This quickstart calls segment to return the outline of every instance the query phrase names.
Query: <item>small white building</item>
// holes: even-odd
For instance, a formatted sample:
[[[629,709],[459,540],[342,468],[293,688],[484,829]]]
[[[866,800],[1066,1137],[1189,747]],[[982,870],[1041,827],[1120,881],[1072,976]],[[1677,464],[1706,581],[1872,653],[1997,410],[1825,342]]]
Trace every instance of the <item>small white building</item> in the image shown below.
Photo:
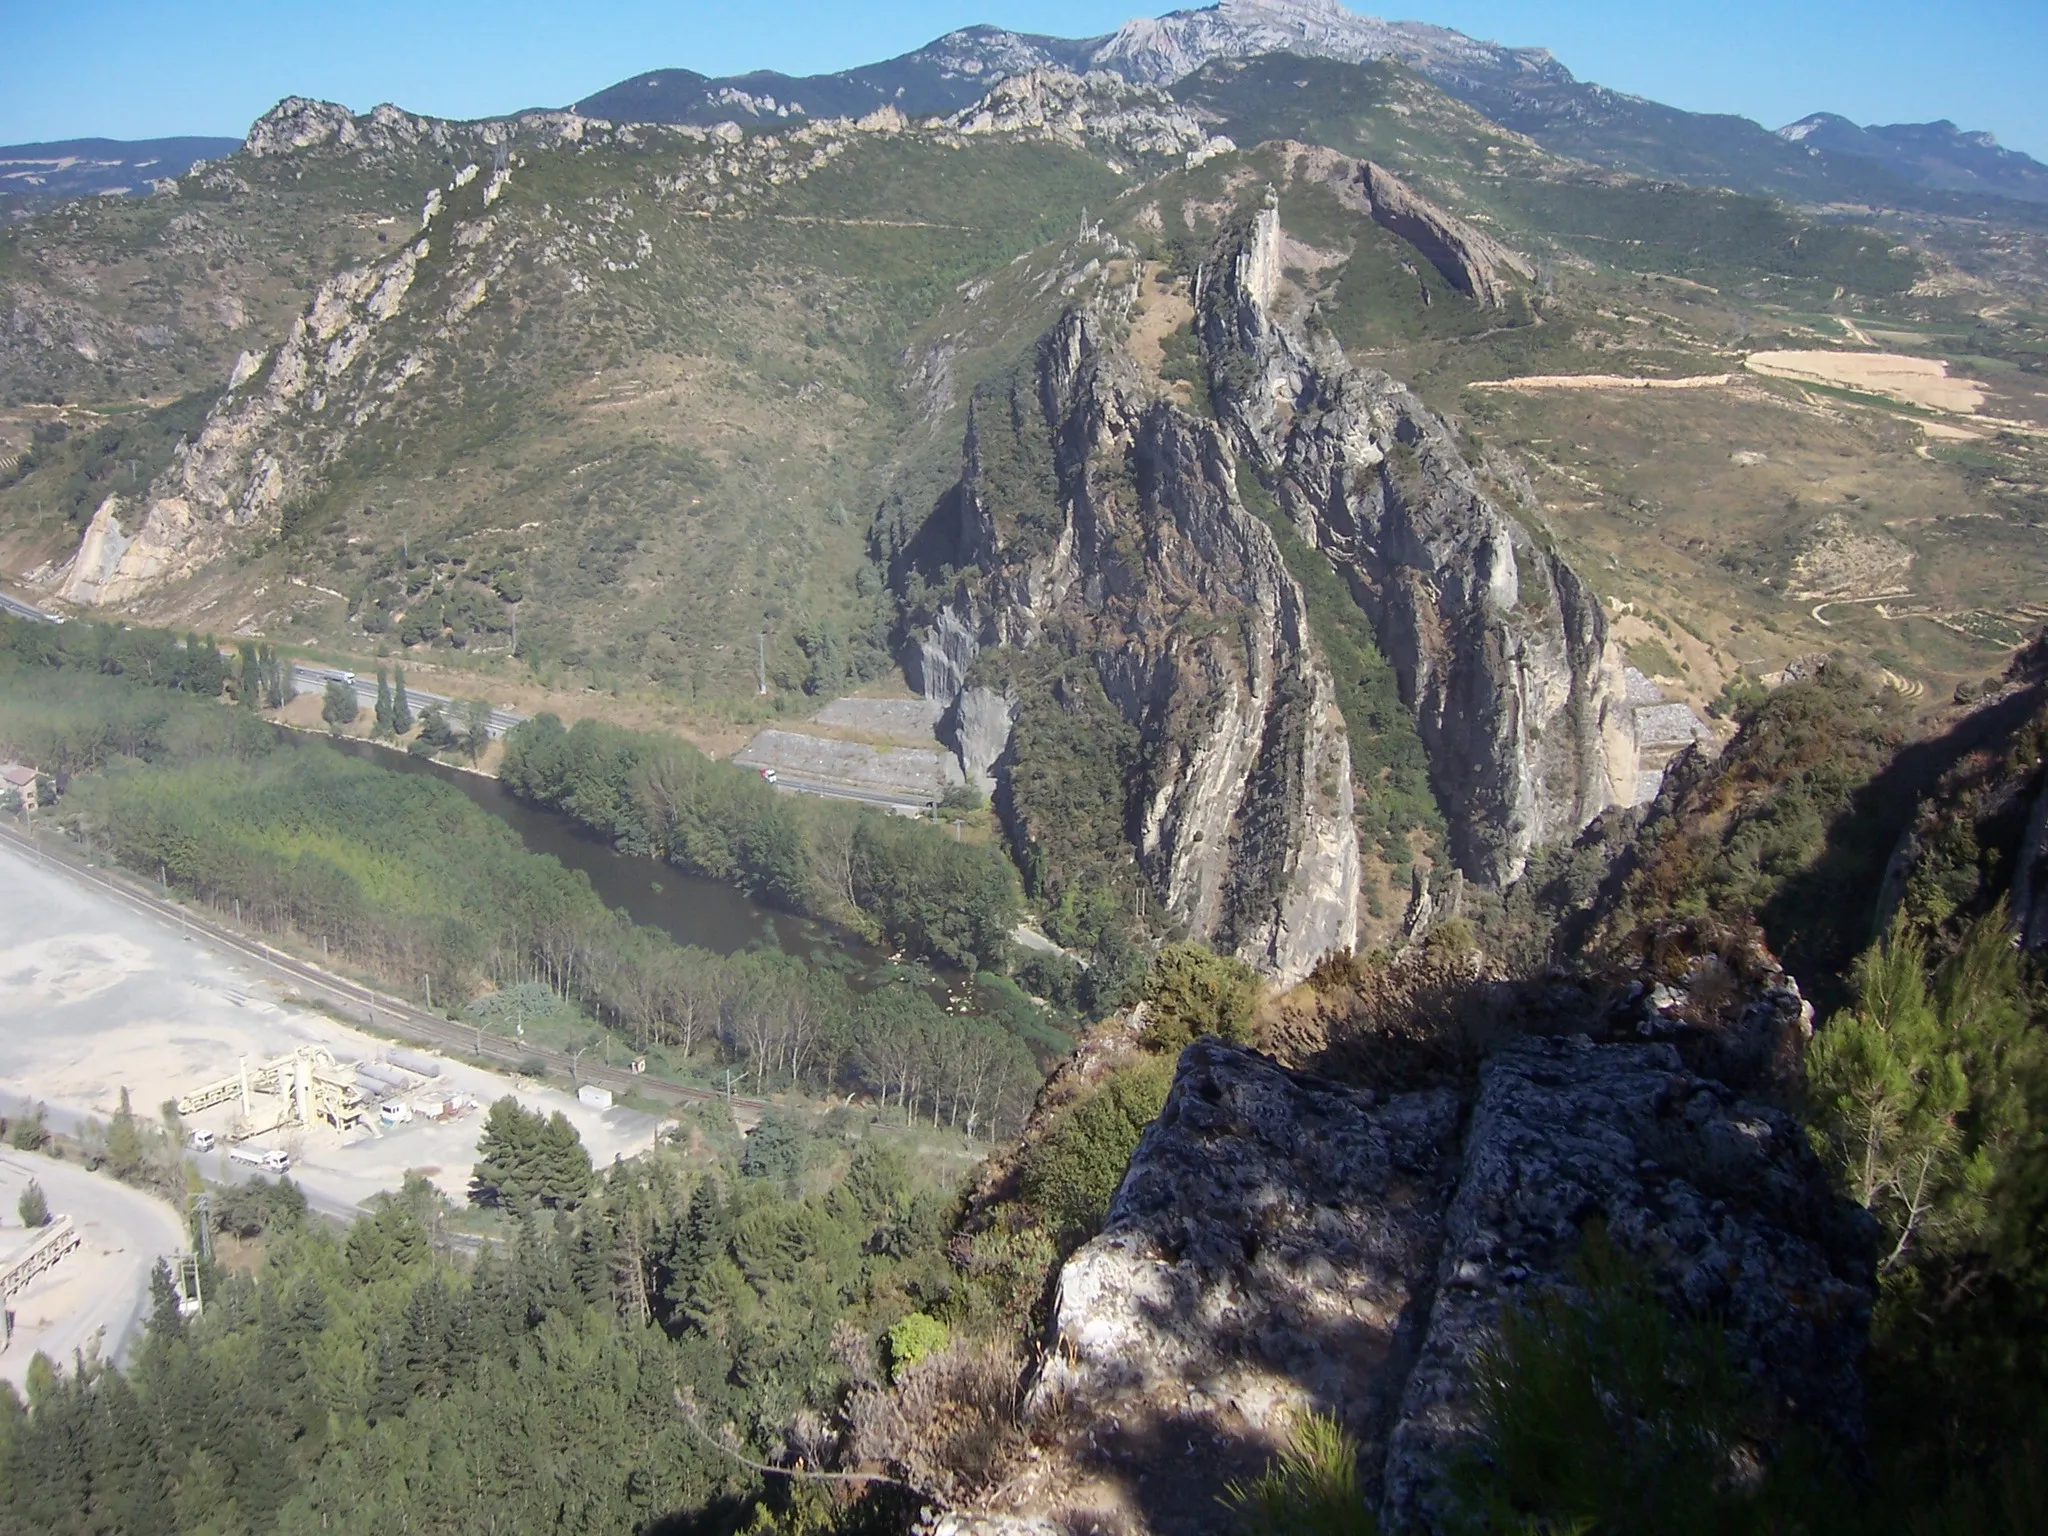
[[[595,1108],[608,1109],[613,1106],[613,1093],[609,1090],[592,1084],[582,1084],[577,1091],[577,1098],[584,1104]]]

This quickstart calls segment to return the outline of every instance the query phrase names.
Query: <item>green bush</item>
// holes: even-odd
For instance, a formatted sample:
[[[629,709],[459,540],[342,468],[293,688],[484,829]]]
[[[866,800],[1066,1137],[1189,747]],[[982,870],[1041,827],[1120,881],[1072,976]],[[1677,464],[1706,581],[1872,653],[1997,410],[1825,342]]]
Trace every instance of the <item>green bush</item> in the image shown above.
[[[34,1229],[47,1225],[51,1219],[51,1212],[44,1192],[38,1181],[31,1178],[19,1198],[17,1209],[24,1227]]]
[[[1092,1095],[1071,1107],[1025,1155],[1018,1182],[1023,1197],[1038,1209],[1049,1227],[1068,1242],[1079,1241],[1098,1228],[1144,1130],[1158,1115],[1171,1082],[1174,1062],[1163,1058],[1140,1062],[1110,1075]]]
[[[1378,1522],[1366,1505],[1358,1476],[1359,1444],[1332,1415],[1305,1413],[1296,1417],[1287,1447],[1259,1477],[1248,1483],[1231,1482],[1224,1497],[1253,1536],[1377,1536]]]
[[[1213,1034],[1233,1043],[1249,1042],[1261,984],[1255,971],[1237,959],[1218,955],[1198,943],[1186,942],[1166,946],[1154,960],[1144,993],[1149,1006],[1145,1043],[1155,1049],[1177,1051],[1197,1037]]]
[[[944,1323],[922,1312],[910,1312],[890,1327],[885,1336],[888,1369],[892,1381],[923,1359],[945,1348],[949,1341],[949,1331]]]
[[[1767,1422],[1718,1322],[1674,1315],[1657,1294],[1645,1269],[1594,1227],[1587,1232],[1570,1289],[1552,1290],[1503,1315],[1497,1342],[1479,1362],[1482,1447],[1454,1468],[1453,1481],[1473,1531],[1729,1533],[1811,1528],[1786,1517],[1820,1485],[1805,1441]],[[1744,1447],[1771,1444],[1779,1459],[1759,1480],[1742,1474]]]

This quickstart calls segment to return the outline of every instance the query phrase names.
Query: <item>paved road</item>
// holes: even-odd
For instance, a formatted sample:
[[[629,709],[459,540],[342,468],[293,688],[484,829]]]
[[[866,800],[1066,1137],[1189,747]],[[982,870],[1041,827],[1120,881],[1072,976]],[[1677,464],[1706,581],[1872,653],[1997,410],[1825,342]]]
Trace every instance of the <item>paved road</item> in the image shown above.
[[[911,796],[793,777],[779,769],[774,787],[784,791],[852,801],[922,815],[930,811],[936,802],[929,796]]]
[[[42,1184],[53,1212],[70,1216],[83,1232],[84,1245],[13,1300],[18,1330],[14,1344],[0,1356],[0,1377],[21,1385],[32,1356],[40,1351],[67,1368],[77,1352],[97,1349],[103,1358],[117,1360],[146,1317],[150,1306],[149,1277],[159,1259],[189,1250],[183,1219],[170,1205],[107,1177],[35,1154],[0,1151],[0,1205],[12,1227],[14,1205],[30,1177]]]
[[[362,704],[375,708],[377,685],[375,675],[353,674],[342,669],[295,663],[292,667],[292,688],[295,693],[322,691],[330,680],[351,684]],[[418,690],[407,684],[408,701],[415,713],[429,705],[438,705],[459,728],[464,722],[464,706],[458,701]],[[527,718],[521,714],[493,706],[486,732],[492,738],[501,738]]]
[[[14,616],[48,624],[60,624],[65,621],[59,616],[47,613],[40,609],[0,593],[0,609]]]
[[[585,1061],[520,1040],[489,1034],[418,1009],[409,1002],[330,971],[215,922],[211,917],[162,898],[152,887],[121,872],[87,864],[75,848],[47,833],[37,837],[46,866],[188,931],[198,939],[292,985],[298,993],[331,1003],[344,1017],[365,1022],[373,1032],[448,1051],[459,1056],[514,1068],[536,1060],[563,1077],[673,1105],[722,1101],[751,1114],[768,1109],[766,1101],[724,1095]],[[0,837],[25,850],[29,840],[14,826],[0,822]]]

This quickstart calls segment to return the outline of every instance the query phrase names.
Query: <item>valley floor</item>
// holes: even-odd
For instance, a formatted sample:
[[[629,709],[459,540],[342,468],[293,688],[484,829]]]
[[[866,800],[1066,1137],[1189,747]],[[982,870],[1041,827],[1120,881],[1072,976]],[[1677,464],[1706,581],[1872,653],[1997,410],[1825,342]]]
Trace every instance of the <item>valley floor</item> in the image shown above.
[[[384,1056],[387,1043],[287,1000],[277,982],[154,915],[146,915],[78,882],[54,861],[42,867],[21,847],[0,844],[0,908],[12,917],[0,958],[0,1077],[10,1110],[26,1100],[48,1102],[56,1119],[111,1116],[126,1085],[138,1115],[151,1118],[162,1101],[235,1071],[238,1059],[265,1061],[303,1046],[322,1046],[343,1064]],[[265,1136],[256,1144],[281,1146],[315,1208],[346,1215],[379,1191],[397,1189],[408,1172],[421,1172],[458,1203],[465,1195],[482,1117],[369,1129],[346,1140],[321,1126],[288,1142]],[[568,1114],[599,1167],[650,1147],[661,1125],[654,1117],[619,1108],[596,1110],[565,1093],[446,1059],[436,1086],[468,1095],[484,1106],[510,1092],[530,1109]],[[243,1171],[218,1152],[201,1157],[203,1175],[232,1182]],[[209,1127],[224,1110],[193,1120]]]

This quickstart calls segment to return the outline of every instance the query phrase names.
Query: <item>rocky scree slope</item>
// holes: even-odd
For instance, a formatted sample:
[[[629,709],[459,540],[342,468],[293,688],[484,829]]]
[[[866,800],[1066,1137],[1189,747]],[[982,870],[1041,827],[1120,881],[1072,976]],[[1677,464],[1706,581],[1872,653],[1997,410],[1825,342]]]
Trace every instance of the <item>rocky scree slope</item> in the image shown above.
[[[927,563],[972,572],[944,596],[909,656],[913,683],[941,704],[970,774],[1003,781],[1020,689],[1052,686],[1027,664],[1050,655],[1083,658],[1116,709],[1146,743],[1142,761],[1124,792],[1139,864],[1175,921],[1268,972],[1298,978],[1325,951],[1351,943],[1358,909],[1359,854],[1352,814],[1349,752],[1329,674],[1306,627],[1303,599],[1269,530],[1239,501],[1231,451],[1219,430],[1150,391],[1125,352],[1106,339],[1104,314],[1071,311],[1040,341],[1032,367],[1011,389],[978,396],[971,416],[963,475],[919,539]],[[1032,839],[1031,809],[1008,804],[1024,841]]]
[[[1569,839],[1607,805],[1626,801],[1636,768],[1622,669],[1597,603],[1571,568],[1483,493],[1451,430],[1408,389],[1380,371],[1353,367],[1326,333],[1312,338],[1288,320],[1279,215],[1268,207],[1227,240],[1201,274],[1194,301],[1214,394],[1238,452],[1253,465],[1293,525],[1347,577],[1414,712],[1450,824],[1453,857],[1468,876],[1498,885],[1517,878],[1532,848]],[[1371,164],[1305,151],[1352,205],[1407,237],[1466,293],[1498,296],[1503,283],[1528,270],[1518,256],[1422,200]]]

